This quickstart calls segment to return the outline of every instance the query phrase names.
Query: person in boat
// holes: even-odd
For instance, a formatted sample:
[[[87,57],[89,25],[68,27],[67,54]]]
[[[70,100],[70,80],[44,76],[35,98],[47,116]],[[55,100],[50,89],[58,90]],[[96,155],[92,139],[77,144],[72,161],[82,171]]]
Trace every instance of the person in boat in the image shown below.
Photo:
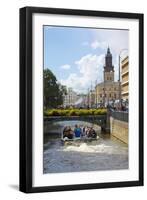
[[[86,127],[85,130],[85,131],[87,138],[90,134],[90,127]]]
[[[82,137],[81,136],[82,131],[81,128],[77,125],[75,125],[74,133],[76,138]]]
[[[97,136],[97,135],[96,131],[92,128],[91,127],[91,132],[92,138],[96,138]]]
[[[85,132],[85,125],[83,128],[83,132],[82,130],[84,136]]]
[[[90,128],[86,126],[85,129],[85,135],[87,136],[89,129]]]
[[[81,137],[82,136],[83,138],[86,134],[86,128],[85,125],[82,129]]]
[[[89,129],[87,135],[88,138],[96,138],[97,136],[96,132],[92,127],[90,128]]]
[[[63,133],[63,138],[67,137],[69,139],[73,139],[73,132],[70,126],[68,126],[64,128]]]
[[[91,131],[90,127],[88,127],[86,132],[86,136],[89,138],[91,138],[92,137],[91,132]]]
[[[88,126],[85,126],[85,136],[87,136],[88,130]]]

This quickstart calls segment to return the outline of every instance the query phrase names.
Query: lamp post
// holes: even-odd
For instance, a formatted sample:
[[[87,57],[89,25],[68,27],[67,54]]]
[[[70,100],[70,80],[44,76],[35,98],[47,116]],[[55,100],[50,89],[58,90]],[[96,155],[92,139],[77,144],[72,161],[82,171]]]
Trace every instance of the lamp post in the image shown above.
[[[89,89],[88,87],[87,99],[87,106],[89,109]]]
[[[103,92],[103,105],[105,108],[105,87],[104,85]]]
[[[95,82],[95,97],[96,109],[97,107],[97,79]]]
[[[121,59],[121,53],[125,51],[128,51],[128,49],[126,48],[122,49],[121,49],[119,53],[119,80],[118,78],[119,84],[119,104],[121,108],[121,83],[120,79],[121,73],[121,68],[120,70],[121,66],[121,63],[120,65]]]
[[[106,101],[107,99],[105,91],[105,77],[104,80],[104,86],[103,91],[104,97],[103,102],[105,108]]]

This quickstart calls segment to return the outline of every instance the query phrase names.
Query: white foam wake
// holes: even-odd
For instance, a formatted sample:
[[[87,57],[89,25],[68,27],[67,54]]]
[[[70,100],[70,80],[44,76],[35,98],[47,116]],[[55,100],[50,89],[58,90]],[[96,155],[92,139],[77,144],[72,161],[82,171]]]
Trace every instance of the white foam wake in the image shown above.
[[[102,144],[94,145],[88,145],[85,143],[80,144],[79,146],[75,146],[71,145],[69,146],[67,145],[64,149],[64,151],[69,151],[82,152],[97,153],[95,152],[103,153],[107,153],[109,154],[114,153],[114,154],[119,152],[118,149],[119,151],[119,146],[111,146],[111,145],[109,146],[103,143]],[[125,148],[122,149],[126,152],[127,149]]]

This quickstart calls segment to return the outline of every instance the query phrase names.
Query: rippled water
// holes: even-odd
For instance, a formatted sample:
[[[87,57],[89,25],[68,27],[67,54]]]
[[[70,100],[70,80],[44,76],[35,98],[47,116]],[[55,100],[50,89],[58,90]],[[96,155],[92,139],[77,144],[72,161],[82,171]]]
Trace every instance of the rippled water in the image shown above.
[[[90,171],[105,170],[128,169],[128,149],[127,145],[112,137],[100,133],[100,127],[89,123],[77,121],[68,121],[64,122],[60,122],[53,124],[47,124],[47,129],[51,131],[45,134],[44,141],[44,153],[43,157],[44,167],[44,173],[52,173],[71,172]],[[73,125],[78,124],[82,126],[86,125],[87,126],[94,126],[95,129],[100,137],[97,141],[87,142],[75,142],[69,145],[63,145],[60,138],[61,130],[64,125],[75,126]]]

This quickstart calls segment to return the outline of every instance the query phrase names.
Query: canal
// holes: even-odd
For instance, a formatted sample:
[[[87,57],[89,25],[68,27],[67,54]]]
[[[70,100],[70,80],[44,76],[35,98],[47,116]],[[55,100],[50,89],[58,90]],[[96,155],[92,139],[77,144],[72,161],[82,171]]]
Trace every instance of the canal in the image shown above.
[[[56,123],[46,122],[44,125],[44,136],[43,159],[43,173],[51,173],[74,172],[91,171],[106,170],[111,170],[128,169],[128,145],[107,134],[101,133],[101,128],[97,125],[91,123],[79,121],[63,121],[61,122],[54,122]],[[81,142],[79,143],[75,142],[69,145],[64,145],[61,139],[61,131],[64,126],[70,126],[73,128],[76,124],[82,126],[80,127],[86,126],[93,127],[96,131],[99,137],[98,141]]]

